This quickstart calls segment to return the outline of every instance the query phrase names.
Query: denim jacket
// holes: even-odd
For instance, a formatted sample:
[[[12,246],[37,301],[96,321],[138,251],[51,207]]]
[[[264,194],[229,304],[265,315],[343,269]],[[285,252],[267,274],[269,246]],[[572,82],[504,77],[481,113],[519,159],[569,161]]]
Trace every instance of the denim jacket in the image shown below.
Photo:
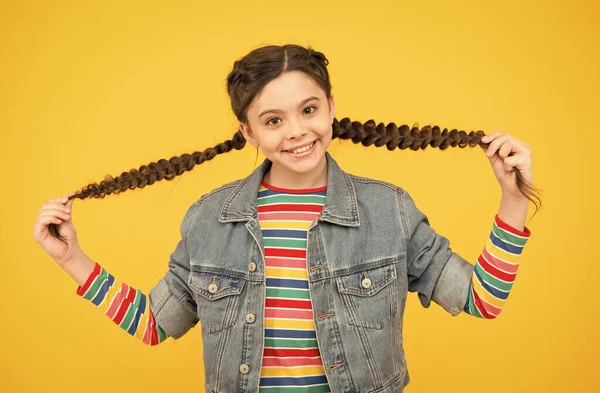
[[[448,239],[436,233],[408,193],[401,188],[385,182],[352,175],[342,170],[327,152],[327,196],[322,212],[308,229],[307,264],[310,297],[312,302],[317,339],[327,379],[333,392],[402,392],[410,380],[404,355],[402,330],[407,291],[417,292],[422,305],[427,308],[433,300],[453,316],[459,315],[465,305],[474,267],[450,249]],[[168,336],[178,339],[200,321],[202,332],[206,389],[207,393],[244,392],[257,393],[264,345],[264,308],[266,284],[263,242],[257,214],[257,194],[261,181],[272,163],[266,158],[248,177],[222,186],[204,195],[187,210],[181,225],[181,239],[171,256],[166,274],[150,292],[150,306],[158,324]]]

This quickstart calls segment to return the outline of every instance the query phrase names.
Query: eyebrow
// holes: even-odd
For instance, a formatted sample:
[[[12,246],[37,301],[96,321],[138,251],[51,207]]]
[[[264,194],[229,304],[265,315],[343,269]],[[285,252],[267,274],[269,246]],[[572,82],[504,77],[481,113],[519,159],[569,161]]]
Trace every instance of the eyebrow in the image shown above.
[[[284,112],[278,109],[267,109],[259,114],[259,118],[266,114],[271,112],[275,113],[279,113]],[[308,102],[315,99],[318,100],[319,100],[319,98],[315,96],[312,96],[308,98],[299,103],[298,107],[300,107],[304,105]]]

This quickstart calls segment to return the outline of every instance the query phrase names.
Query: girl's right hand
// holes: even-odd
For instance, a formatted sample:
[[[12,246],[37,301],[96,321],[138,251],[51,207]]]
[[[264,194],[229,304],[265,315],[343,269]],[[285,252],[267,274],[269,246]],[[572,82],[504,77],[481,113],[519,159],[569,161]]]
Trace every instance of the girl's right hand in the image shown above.
[[[75,228],[72,221],[72,207],[75,197],[67,202],[66,197],[57,197],[46,202],[41,208],[37,217],[33,230],[33,236],[37,243],[61,266],[66,262],[70,260],[74,254],[81,251],[79,245]],[[53,237],[48,230],[48,226],[53,223],[58,225],[58,231],[67,241],[66,245],[59,240]]]

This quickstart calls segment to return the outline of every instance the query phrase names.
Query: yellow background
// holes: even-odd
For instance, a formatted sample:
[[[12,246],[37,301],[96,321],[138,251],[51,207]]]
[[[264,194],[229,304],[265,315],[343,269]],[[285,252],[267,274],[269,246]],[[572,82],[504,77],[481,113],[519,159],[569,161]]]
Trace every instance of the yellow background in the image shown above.
[[[211,147],[234,134],[236,126],[223,83],[235,60],[264,44],[308,43],[328,56],[338,116],[363,121],[430,124],[467,130],[504,131],[531,145],[533,153],[534,184],[541,188],[544,207],[527,225],[532,231],[513,290],[502,316],[491,322],[464,315],[453,318],[436,305],[424,310],[413,293],[408,302],[404,336],[411,381],[406,392],[592,392],[599,388],[598,363],[598,252],[598,137],[599,3],[595,1],[451,1],[364,1],[360,2],[290,1],[141,2],[15,1],[0,2],[0,163],[2,169],[0,215],[1,392],[148,392],[203,391],[202,345],[198,326],[176,343],[171,339],[156,347],[147,347],[116,326],[88,302],[75,296],[76,284],[36,244],[31,233],[39,208],[48,199],[74,191],[84,185],[156,160]],[[147,292],[166,271],[168,258],[179,238],[179,225],[187,208],[201,195],[222,184],[248,175],[254,168],[256,151],[250,147],[215,159],[176,179],[101,200],[75,201],[74,220],[83,250],[118,278]],[[475,262],[490,231],[500,200],[500,189],[481,148],[392,152],[333,141],[329,150],[347,172],[393,182],[407,190],[430,219],[432,227],[450,239],[453,250]]]

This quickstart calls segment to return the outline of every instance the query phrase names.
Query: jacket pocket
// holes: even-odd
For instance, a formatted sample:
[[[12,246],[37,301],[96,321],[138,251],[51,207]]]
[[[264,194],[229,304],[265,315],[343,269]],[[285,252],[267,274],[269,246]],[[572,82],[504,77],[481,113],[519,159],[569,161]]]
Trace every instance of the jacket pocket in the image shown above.
[[[389,324],[395,313],[397,303],[396,266],[393,262],[386,265],[373,268],[369,268],[341,276],[336,278],[337,287],[343,302],[347,319],[350,325],[364,328],[380,330]]]
[[[191,271],[188,280],[188,284],[194,295],[195,300],[197,304],[198,314],[203,331],[210,334],[213,334],[233,326],[236,320],[239,298],[245,284],[246,280],[242,278],[220,273],[205,272],[197,271]]]

